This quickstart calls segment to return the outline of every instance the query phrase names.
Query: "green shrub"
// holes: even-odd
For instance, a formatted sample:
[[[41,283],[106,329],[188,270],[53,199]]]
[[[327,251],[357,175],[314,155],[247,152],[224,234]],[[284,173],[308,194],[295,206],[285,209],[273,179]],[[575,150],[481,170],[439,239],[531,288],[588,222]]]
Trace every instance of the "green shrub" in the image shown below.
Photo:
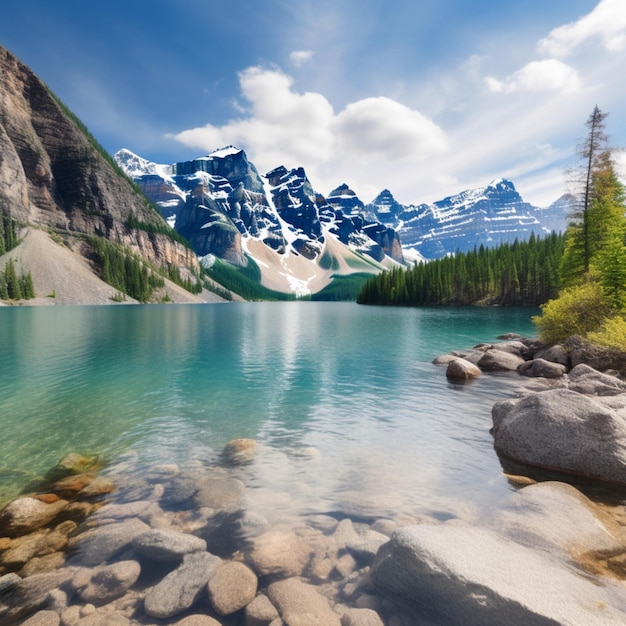
[[[533,317],[533,321],[538,327],[541,340],[547,342],[553,342],[562,341],[572,335],[588,336],[602,326],[605,319],[611,316],[612,311],[601,285],[596,282],[590,282],[571,287],[563,290],[557,299],[550,300],[541,307],[542,315]]]
[[[588,339],[594,343],[601,346],[617,349],[626,353],[626,319],[620,315],[616,315],[607,319],[600,330],[588,333]]]

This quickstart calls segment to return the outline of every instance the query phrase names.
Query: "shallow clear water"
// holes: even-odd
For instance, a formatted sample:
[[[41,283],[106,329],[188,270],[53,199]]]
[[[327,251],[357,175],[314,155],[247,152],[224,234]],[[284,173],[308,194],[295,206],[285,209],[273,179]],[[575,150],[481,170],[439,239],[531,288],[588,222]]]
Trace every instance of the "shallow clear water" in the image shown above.
[[[352,303],[300,303],[200,305],[69,307],[4,307],[0,311],[0,501],[5,501],[56,464],[68,451],[93,452],[112,462],[131,449],[147,464],[207,462],[213,460],[232,438],[249,437],[258,440],[261,450],[248,476],[249,486],[289,494],[291,512],[337,512],[366,517],[400,513],[448,516],[497,504],[510,490],[494,451],[490,434],[492,403],[514,394],[515,378],[486,376],[468,385],[454,385],[446,381],[445,370],[430,363],[436,355],[490,340],[507,331],[532,334],[531,310],[492,308],[432,309],[363,307]]]

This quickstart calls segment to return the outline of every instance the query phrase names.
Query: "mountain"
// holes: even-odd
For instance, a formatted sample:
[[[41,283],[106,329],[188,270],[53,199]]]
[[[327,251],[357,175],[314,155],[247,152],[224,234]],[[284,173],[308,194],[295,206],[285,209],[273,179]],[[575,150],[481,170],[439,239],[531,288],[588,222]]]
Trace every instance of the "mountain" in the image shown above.
[[[46,239],[45,246],[62,244],[71,257],[62,255],[66,268],[75,267],[77,271],[61,281],[49,272],[41,272],[33,276],[35,292],[40,295],[53,291],[61,302],[73,276],[83,276],[82,269],[97,275],[93,252],[88,237],[100,237],[135,256],[144,271],[160,271],[192,280],[199,270],[197,258],[133,184],[102,149],[84,127],[33,72],[8,51],[0,47],[0,213],[20,224],[22,241],[27,241],[33,229],[40,229]],[[115,290],[94,276],[93,288],[86,288],[83,297],[75,295],[81,302],[100,301],[104,292],[115,294]],[[19,259],[22,271],[30,271],[27,260],[35,261],[36,253],[21,256],[18,251],[2,256],[0,269],[10,257]],[[34,239],[41,240],[39,233]]]
[[[261,177],[242,149],[227,146],[198,159],[167,165],[151,163],[126,149],[121,150],[113,157],[174,228],[187,238],[205,265],[210,265],[216,257],[243,268],[252,260],[259,266],[263,285],[279,291],[302,295],[314,293],[331,282],[333,275],[347,275],[360,272],[375,273],[394,263],[403,263],[402,247],[395,231],[379,223],[349,212],[335,202],[331,203],[313,188],[303,167],[288,169],[281,165]],[[355,206],[364,206],[357,198]]]
[[[566,216],[571,198],[565,196],[544,210],[523,201],[512,182],[498,178],[485,187],[467,190],[429,205],[425,204],[404,206],[397,202],[389,191],[385,190],[364,208],[364,213],[395,229],[398,233],[405,251],[417,252],[427,259],[437,258],[460,251],[468,251],[481,245],[489,247],[502,243],[528,239],[531,233],[538,235],[546,234],[554,230],[560,231],[566,228]]]

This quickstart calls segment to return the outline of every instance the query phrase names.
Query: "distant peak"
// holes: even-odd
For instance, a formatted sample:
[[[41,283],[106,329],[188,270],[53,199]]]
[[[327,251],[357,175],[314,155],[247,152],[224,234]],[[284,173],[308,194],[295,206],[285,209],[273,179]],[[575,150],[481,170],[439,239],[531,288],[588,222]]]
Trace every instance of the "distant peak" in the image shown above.
[[[243,150],[232,145],[229,145],[212,152],[208,155],[208,158],[223,158],[237,154],[243,152]]]

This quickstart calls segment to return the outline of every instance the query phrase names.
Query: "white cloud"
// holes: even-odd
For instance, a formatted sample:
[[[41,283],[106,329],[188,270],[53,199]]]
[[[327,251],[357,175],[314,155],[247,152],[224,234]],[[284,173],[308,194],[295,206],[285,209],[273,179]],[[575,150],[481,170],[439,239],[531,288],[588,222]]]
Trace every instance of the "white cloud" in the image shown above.
[[[308,92],[301,94],[294,90],[292,78],[280,70],[251,67],[239,75],[242,95],[248,106],[246,115],[220,126],[211,125],[185,130],[171,137],[192,148],[208,152],[231,143],[243,148],[262,173],[282,164],[288,167],[304,166],[314,187],[326,193],[344,179],[349,184],[355,175],[369,183],[359,192],[374,195],[388,184],[390,172],[411,181],[416,164],[443,153],[448,149],[447,137],[442,129],[421,113],[387,97],[367,98],[348,104],[338,115],[323,94]]]
[[[605,48],[610,51],[614,52],[622,50],[626,45],[626,8],[624,0],[601,0],[595,8],[588,14],[576,21],[556,28],[549,33],[547,37],[541,40],[538,45],[540,51],[554,57],[564,57],[568,55],[577,47],[586,41],[593,38],[600,38]]]
[[[557,59],[547,59],[528,63],[522,68],[503,80],[488,76],[485,81],[490,90],[497,93],[534,92],[543,92],[556,91],[568,93],[575,93],[581,89],[582,82],[576,69]]]
[[[298,50],[291,52],[290,57],[291,62],[294,66],[299,67],[310,60],[313,56],[314,52],[310,50]]]

